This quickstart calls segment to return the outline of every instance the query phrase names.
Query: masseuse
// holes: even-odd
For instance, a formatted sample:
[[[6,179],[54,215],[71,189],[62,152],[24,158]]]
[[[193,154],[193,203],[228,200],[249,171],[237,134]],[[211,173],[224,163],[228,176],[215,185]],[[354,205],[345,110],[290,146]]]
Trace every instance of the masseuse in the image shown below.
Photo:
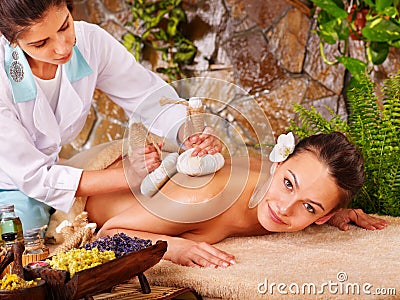
[[[0,8],[0,85],[0,205],[14,204],[25,230],[48,224],[51,208],[69,212],[76,196],[92,196],[129,189],[124,173],[122,168],[94,171],[87,171],[58,164],[61,147],[74,139],[81,130],[89,113],[95,88],[99,88],[126,111],[129,117],[134,116],[153,129],[156,134],[167,137],[178,144],[182,142],[185,108],[180,105],[160,106],[159,99],[163,96],[174,99],[179,97],[174,90],[156,75],[142,67],[120,43],[98,26],[82,22],[74,22],[71,13],[72,1],[62,0],[1,0]],[[138,150],[132,160],[134,176],[138,185],[146,175],[161,164],[152,144]],[[191,137],[186,146],[195,144],[194,156],[221,151],[221,143],[210,135],[203,134]]]

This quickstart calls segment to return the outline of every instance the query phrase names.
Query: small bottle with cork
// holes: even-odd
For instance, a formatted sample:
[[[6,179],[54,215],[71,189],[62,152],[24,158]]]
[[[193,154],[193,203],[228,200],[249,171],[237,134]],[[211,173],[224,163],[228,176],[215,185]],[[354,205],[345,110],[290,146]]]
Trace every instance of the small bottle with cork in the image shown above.
[[[35,228],[33,229],[27,230],[24,234],[25,247],[25,251],[24,254],[39,254],[44,253],[45,247],[44,243],[44,239],[41,236],[41,231],[43,231],[43,228]]]
[[[16,214],[14,210],[14,204],[9,204],[11,205],[6,205],[0,206],[0,226],[1,240],[0,244],[3,244],[7,248],[11,247],[15,242],[19,241],[24,242],[23,231],[22,224],[20,218]]]

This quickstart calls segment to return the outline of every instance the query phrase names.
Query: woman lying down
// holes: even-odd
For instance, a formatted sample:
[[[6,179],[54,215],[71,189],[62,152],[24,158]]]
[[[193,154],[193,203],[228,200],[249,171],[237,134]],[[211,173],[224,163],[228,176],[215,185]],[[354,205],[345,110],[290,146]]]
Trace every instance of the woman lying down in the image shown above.
[[[363,159],[356,147],[341,133],[314,135],[299,142],[292,153],[282,162],[274,163],[271,169],[261,168],[261,160],[253,158],[235,158],[225,161],[225,165],[216,173],[208,176],[206,184],[199,184],[194,188],[192,183],[200,179],[176,173],[153,198],[137,199],[130,191],[89,197],[85,208],[91,220],[101,226],[98,236],[112,235],[118,232],[124,232],[129,235],[154,240],[164,240],[168,242],[168,249],[163,258],[178,264],[189,266],[214,267],[226,267],[235,263],[235,256],[220,250],[212,245],[228,237],[256,235],[264,235],[276,232],[288,232],[299,231],[312,224],[322,224],[328,222],[346,231],[351,221],[367,229],[383,229],[386,225],[385,221],[367,215],[360,210],[345,209],[363,185],[364,178]],[[179,212],[179,206],[160,210],[177,216],[194,213],[199,210],[195,205],[215,201],[225,201],[233,198],[232,205],[220,213],[211,214],[207,219],[199,220],[193,217],[194,222],[187,221],[174,221],[174,217],[168,219],[146,208],[142,203],[146,201],[160,205],[166,200],[178,203],[191,203],[192,210],[187,212],[183,209]],[[255,205],[249,204],[260,176],[272,179],[260,189],[267,192],[256,193]],[[122,161],[117,161],[111,168],[120,165]],[[205,214],[209,214],[206,206]]]

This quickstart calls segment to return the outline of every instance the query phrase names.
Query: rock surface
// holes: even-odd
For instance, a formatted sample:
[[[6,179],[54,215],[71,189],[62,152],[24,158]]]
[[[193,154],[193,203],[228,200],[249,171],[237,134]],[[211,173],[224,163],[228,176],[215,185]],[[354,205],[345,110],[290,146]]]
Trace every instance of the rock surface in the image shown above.
[[[311,30],[316,27],[314,19],[290,4],[297,1],[251,0],[213,0],[205,1],[183,0],[183,7],[186,13],[188,22],[184,29],[190,36],[198,49],[194,63],[185,69],[188,75],[220,79],[237,85],[251,97],[255,99],[267,116],[271,124],[273,133],[276,136],[286,131],[290,120],[295,119],[292,104],[315,105],[325,116],[329,116],[326,106],[347,117],[343,94],[343,90],[346,74],[343,66],[329,66],[323,62],[319,50],[319,39]],[[92,145],[122,137],[124,132],[127,120],[122,110],[114,104],[98,90],[94,96],[94,105],[85,127],[77,139],[63,149],[62,156],[68,157]],[[124,0],[75,0],[74,17],[78,20],[84,20],[100,25],[119,40],[126,31],[124,24],[129,18],[130,12]],[[230,130],[240,130],[245,136],[246,144],[255,143],[254,132],[249,127],[242,115],[229,108],[215,111],[212,104],[209,109],[232,124],[224,134],[229,143]],[[374,68],[372,75],[379,83],[390,74],[395,74],[400,68],[400,49],[391,49],[389,59],[382,65]],[[363,46],[353,40],[348,47],[352,57],[363,57]],[[159,66],[164,64],[158,55],[153,55],[149,61],[144,61],[143,64],[154,71]],[[326,46],[327,59],[331,59],[338,53],[334,46]],[[235,101],[248,98],[239,95]],[[253,119],[259,121],[259,116],[249,115]],[[307,0],[301,2],[310,5]],[[203,88],[211,89],[212,85]]]

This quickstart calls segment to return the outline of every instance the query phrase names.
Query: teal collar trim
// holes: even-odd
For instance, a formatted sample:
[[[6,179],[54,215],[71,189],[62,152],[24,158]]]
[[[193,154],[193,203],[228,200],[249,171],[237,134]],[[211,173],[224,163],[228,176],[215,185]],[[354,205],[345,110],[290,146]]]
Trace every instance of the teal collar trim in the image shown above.
[[[37,88],[36,83],[28,62],[21,48],[17,46],[15,48],[8,44],[5,47],[5,56],[4,67],[11,85],[13,97],[15,103],[20,103],[36,99],[37,93]],[[76,45],[73,49],[73,54],[70,60],[65,65],[66,74],[71,83],[79,80],[93,73],[93,72]]]
[[[68,78],[71,83],[79,80],[87,76],[92,75],[93,71],[84,58],[77,46],[75,45],[73,49],[73,54],[71,58],[65,65],[66,71]]]
[[[7,75],[12,87],[12,92],[15,103],[25,102],[36,98],[37,90],[36,84],[33,75],[31,71],[27,60],[23,52],[19,47],[13,48],[10,44],[6,44],[5,49],[5,58],[4,65]]]

